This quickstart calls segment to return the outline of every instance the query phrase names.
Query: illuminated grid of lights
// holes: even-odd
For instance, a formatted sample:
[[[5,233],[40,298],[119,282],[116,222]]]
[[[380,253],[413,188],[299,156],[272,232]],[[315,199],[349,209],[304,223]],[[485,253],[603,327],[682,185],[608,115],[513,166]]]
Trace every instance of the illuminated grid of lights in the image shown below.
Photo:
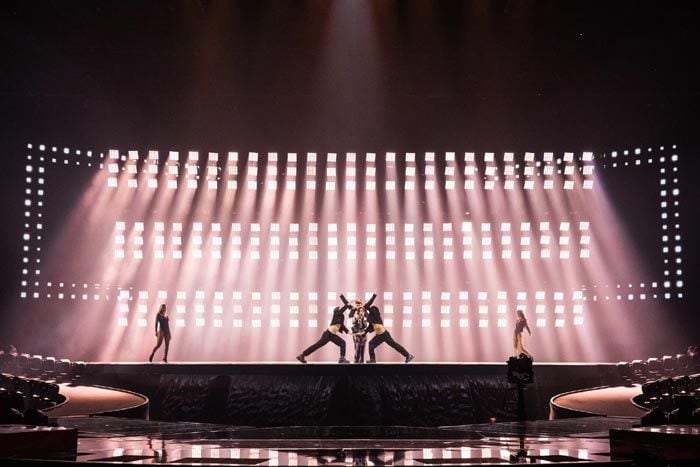
[[[107,185],[114,189],[124,182],[130,189],[139,187],[138,170],[148,173],[144,179],[148,188],[158,188],[158,172],[165,170],[168,189],[176,189],[181,176],[187,188],[196,189],[204,182],[208,189],[238,189],[239,165],[246,168],[246,189],[258,190],[258,153],[249,153],[247,161],[239,161],[237,153],[228,152],[226,171],[221,170],[217,153],[208,153],[202,178],[198,151],[188,151],[183,173],[180,169],[180,153],[169,151],[164,167],[160,168],[158,151],[148,151],[144,163],[140,168],[138,153],[130,151],[125,155],[110,149],[106,162],[98,164],[108,170]],[[554,169],[562,175],[563,189],[573,189],[575,170],[581,171],[584,189],[592,189],[593,153],[584,152],[577,163],[573,153],[564,153],[562,158],[555,159],[552,153],[545,153],[540,161],[531,153],[525,153],[523,172],[519,173],[512,153],[504,153],[500,167],[493,153],[484,153],[484,175],[479,177],[478,157],[473,153],[464,153],[464,189],[476,189],[478,181],[483,181],[485,189],[493,189],[497,181],[503,181],[505,189],[513,189],[516,179],[522,179],[524,189],[534,189],[533,177],[541,176],[544,190],[555,188]],[[25,230],[23,234],[22,298],[41,296],[36,290],[30,294],[30,288],[39,289],[40,263],[45,162],[48,155],[52,164],[70,164],[91,166],[98,156],[89,151],[49,148],[41,145],[37,148],[30,144],[26,167]],[[642,150],[613,152],[610,157],[626,156],[611,163],[612,167],[638,165],[658,160],[660,173],[664,263],[666,267],[662,284],[652,283],[650,287],[664,289],[663,296],[671,299],[673,288],[677,289],[677,296],[682,298],[682,251],[679,219],[678,156],[675,152],[670,156],[645,156]],[[541,220],[539,237],[529,236],[520,223],[521,237],[510,239],[511,243],[520,242],[521,255],[536,243],[541,244],[540,256],[545,259],[550,254],[545,246],[558,242],[560,259],[566,259],[572,255],[571,247],[578,246],[581,259],[590,257],[590,235],[582,234],[589,221],[579,221],[579,237],[570,238],[560,233],[566,231],[561,222],[559,237],[545,235],[550,222]],[[165,255],[164,245],[167,237],[174,258],[183,258],[182,224],[176,222],[171,224],[170,235],[165,234],[162,221],[153,224],[155,242],[153,251],[157,258]],[[139,260],[146,252],[143,248],[145,235],[136,222],[132,235],[115,234],[115,257],[126,258],[125,246],[133,242],[133,257]],[[416,189],[416,155],[407,153],[404,167],[404,190]],[[425,190],[438,189],[434,153],[425,153]],[[446,153],[444,171],[445,189],[453,189],[456,181],[457,162],[454,153]],[[317,155],[309,152],[306,157],[305,185],[306,189],[317,189],[316,180]],[[434,233],[438,223],[423,231],[423,259],[436,258]],[[335,154],[329,154],[327,158],[331,165],[326,167],[326,189],[331,190],[338,184],[337,161]],[[296,182],[296,154],[290,153],[287,157],[285,189],[294,189]],[[369,153],[366,162],[366,188],[370,189],[377,184],[376,155]],[[269,153],[267,160],[266,188],[276,190],[276,153]],[[386,224],[385,253],[387,259],[395,259],[396,238],[392,224]],[[221,233],[216,231],[218,223],[211,223],[212,242],[209,246],[214,259],[221,255]],[[355,154],[349,152],[346,156],[345,185],[349,190],[353,186]],[[400,226],[414,248],[406,248],[406,259],[415,259],[415,231],[404,225]],[[482,259],[493,244],[492,230],[481,230]],[[395,165],[389,171],[389,164],[396,155],[387,154],[386,188],[391,190],[391,180],[402,167]],[[443,259],[449,259],[450,238],[446,235],[445,224],[438,224],[442,232]],[[245,250],[260,253],[260,229],[256,237],[251,229],[250,243]],[[372,250],[372,236],[367,232],[367,258],[371,259],[381,252]],[[60,292],[61,297],[80,299],[91,294]],[[608,297],[594,296],[593,300],[629,298],[625,293]],[[194,224],[195,245],[200,244],[200,256],[203,243]],[[508,235],[503,231],[501,241],[505,254]],[[293,234],[289,239],[291,253],[295,246]],[[232,243],[236,242],[234,224],[231,239]],[[649,298],[646,293],[639,293],[639,299]],[[463,257],[467,258],[469,249],[464,248]],[[226,178],[226,184],[218,184],[222,177]],[[497,175],[502,166],[503,178]],[[36,279],[32,288],[30,276]],[[241,228],[238,232],[240,249]],[[38,152],[38,159],[30,153]],[[197,256],[197,247],[191,250]],[[104,153],[98,157],[104,161]]]
[[[541,160],[537,160],[534,153],[525,153],[522,166],[514,161],[514,153],[507,152],[500,157],[489,151],[480,156],[468,151],[463,157],[464,190],[474,190],[482,187],[487,190],[494,190],[500,182],[505,189],[512,190],[516,185],[516,180],[521,180],[525,189],[536,189],[535,180],[541,178],[543,188],[549,190],[556,188],[573,189],[576,182],[574,173],[581,172],[584,189],[592,189],[593,153],[585,152],[577,161],[573,153],[569,152],[555,160],[552,152],[545,152]],[[277,182],[279,158],[277,153],[268,153],[265,161],[255,152],[248,152],[247,159],[240,159],[237,152],[228,152],[226,167],[222,167],[218,153],[209,153],[204,166],[200,167],[200,154],[196,151],[189,151],[184,162],[184,176],[178,164],[166,164],[169,188],[177,188],[179,175],[184,177],[185,186],[195,190],[201,184],[212,190],[222,187],[235,190],[239,189],[239,174],[246,173],[245,182],[240,188],[256,191],[260,188],[259,174],[266,169],[265,186],[271,190],[281,189]],[[366,153],[364,158],[365,178],[365,190],[376,191],[378,183],[382,182],[385,189],[391,191],[397,188],[397,180],[403,179],[403,188],[407,191],[416,190],[419,176],[424,176],[423,188],[427,191],[442,189],[453,190],[457,185],[457,173],[459,168],[454,151],[439,156],[433,152],[427,152],[421,157],[415,153],[398,154],[401,163],[397,163],[397,153],[388,152],[382,157],[387,169],[383,179],[378,180],[377,153]],[[306,154],[306,166],[298,167],[297,153],[288,153],[284,169],[287,176],[286,190],[294,190],[299,169],[304,169],[305,189],[333,191],[337,188],[340,167],[337,153],[322,155],[325,168],[323,187],[318,184],[320,159],[318,154],[311,152]],[[139,188],[138,180],[134,177],[121,178],[117,175],[123,171],[135,176],[138,169],[137,164],[119,164],[125,160],[139,162],[138,151],[129,151],[127,160],[115,150],[110,150],[108,168],[110,175],[106,182],[110,188],[118,188],[123,182],[130,188]],[[150,176],[145,180],[150,188],[158,188],[157,175],[160,171],[158,151],[147,151],[147,162],[143,168]],[[356,153],[346,153],[345,158],[345,169],[343,182],[348,190],[356,189]],[[179,152],[169,151],[167,161],[178,162]],[[555,172],[563,177],[554,177]]]

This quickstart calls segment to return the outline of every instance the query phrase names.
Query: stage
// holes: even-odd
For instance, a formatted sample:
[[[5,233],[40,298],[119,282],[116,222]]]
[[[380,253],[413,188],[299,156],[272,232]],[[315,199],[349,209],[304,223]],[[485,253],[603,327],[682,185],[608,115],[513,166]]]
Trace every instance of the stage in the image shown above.
[[[150,417],[157,420],[203,422],[264,427],[277,426],[379,426],[400,425],[429,427],[516,420],[517,390],[506,380],[507,365],[503,363],[432,363],[343,365],[334,363],[222,363],[218,362],[156,363],[94,363],[87,364],[80,382],[132,391],[146,396],[150,402]],[[528,419],[543,419],[549,417],[549,402],[553,396],[578,389],[616,384],[615,364],[607,363],[534,363],[534,383],[526,386],[525,399]]]

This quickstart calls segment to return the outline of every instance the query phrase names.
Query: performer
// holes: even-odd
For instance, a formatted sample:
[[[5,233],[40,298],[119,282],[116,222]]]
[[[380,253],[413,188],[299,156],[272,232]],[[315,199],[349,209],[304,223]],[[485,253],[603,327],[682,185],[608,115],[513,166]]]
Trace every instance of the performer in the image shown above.
[[[383,325],[383,321],[378,307],[372,305],[376,297],[376,292],[364,306],[368,311],[368,323],[369,321],[368,331],[373,330],[376,334],[369,342],[369,358],[368,363],[376,363],[375,348],[385,342],[390,346],[403,355],[405,359],[405,363],[408,363],[414,359],[414,356],[409,353],[404,347],[395,341]],[[347,305],[349,304],[345,298],[341,294],[341,300]],[[356,309],[350,312],[351,318],[354,314]],[[353,302],[358,304],[358,301]]]
[[[167,314],[166,306],[165,304],[161,304],[157,313],[155,327],[155,334],[157,338],[157,342],[149,357],[149,362],[152,362],[155,353],[164,341],[165,343],[163,362],[167,363],[167,357],[169,349],[169,345],[171,338],[171,334],[169,326],[169,318]]]
[[[532,355],[525,349],[524,344],[524,329],[526,329],[531,336],[531,331],[529,327],[526,319],[522,310],[518,309],[516,312],[518,318],[517,319],[515,324],[514,335],[514,344],[515,356],[517,357],[521,355],[524,355],[531,359],[532,359]]]
[[[364,363],[364,351],[367,338],[366,336],[368,332],[371,332],[371,328],[366,318],[366,309],[361,305],[357,310],[353,310],[354,316],[352,319],[352,324],[351,328],[355,349],[355,354],[354,363]]]
[[[345,341],[341,337],[337,335],[340,332],[348,333],[348,330],[344,324],[344,311],[348,308],[348,304],[343,306],[334,308],[331,322],[318,341],[310,346],[295,358],[302,363],[307,363],[305,357],[306,357],[329,342],[332,342],[340,348],[340,357],[338,363],[350,363],[345,357],[346,347]]]

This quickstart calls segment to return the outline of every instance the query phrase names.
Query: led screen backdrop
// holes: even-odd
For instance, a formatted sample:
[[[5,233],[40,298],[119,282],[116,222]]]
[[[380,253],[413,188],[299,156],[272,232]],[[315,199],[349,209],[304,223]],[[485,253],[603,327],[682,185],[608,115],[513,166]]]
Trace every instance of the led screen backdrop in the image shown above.
[[[669,299],[682,297],[682,259],[678,197],[678,152],[675,146],[603,152],[483,153],[295,153],[135,151],[119,150],[91,151],[32,144],[26,145],[25,202],[20,304],[34,340],[61,355],[96,360],[144,360],[154,342],[154,316],[160,302],[168,305],[173,333],[171,360],[289,361],[324,331],[340,293],[363,299],[374,293],[391,334],[422,361],[501,361],[510,354],[516,309],[524,309],[533,332],[526,345],[539,361],[608,360],[622,356],[635,339],[634,332],[622,332],[639,309],[663,310]],[[329,344],[310,359],[336,360],[338,349]],[[398,362],[401,356],[382,346],[378,359]],[[631,194],[608,181],[623,179],[636,188]],[[642,229],[631,228],[628,220],[631,209]]]

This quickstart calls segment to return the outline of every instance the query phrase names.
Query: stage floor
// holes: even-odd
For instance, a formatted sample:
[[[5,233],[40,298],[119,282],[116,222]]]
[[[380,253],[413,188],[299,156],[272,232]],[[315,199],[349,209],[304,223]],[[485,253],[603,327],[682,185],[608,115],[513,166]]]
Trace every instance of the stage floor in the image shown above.
[[[274,466],[279,465],[429,465],[442,464],[477,465],[510,463],[518,453],[525,454],[528,463],[579,463],[587,465],[611,462],[608,434],[610,429],[629,429],[638,419],[613,417],[596,417],[549,421],[499,423],[436,428],[384,427],[314,427],[252,428],[182,422],[172,423],[105,417],[72,417],[57,419],[59,425],[79,429],[79,454],[62,458],[82,462],[91,462],[192,465],[197,464]],[[614,459],[624,465],[629,464],[629,459]]]

